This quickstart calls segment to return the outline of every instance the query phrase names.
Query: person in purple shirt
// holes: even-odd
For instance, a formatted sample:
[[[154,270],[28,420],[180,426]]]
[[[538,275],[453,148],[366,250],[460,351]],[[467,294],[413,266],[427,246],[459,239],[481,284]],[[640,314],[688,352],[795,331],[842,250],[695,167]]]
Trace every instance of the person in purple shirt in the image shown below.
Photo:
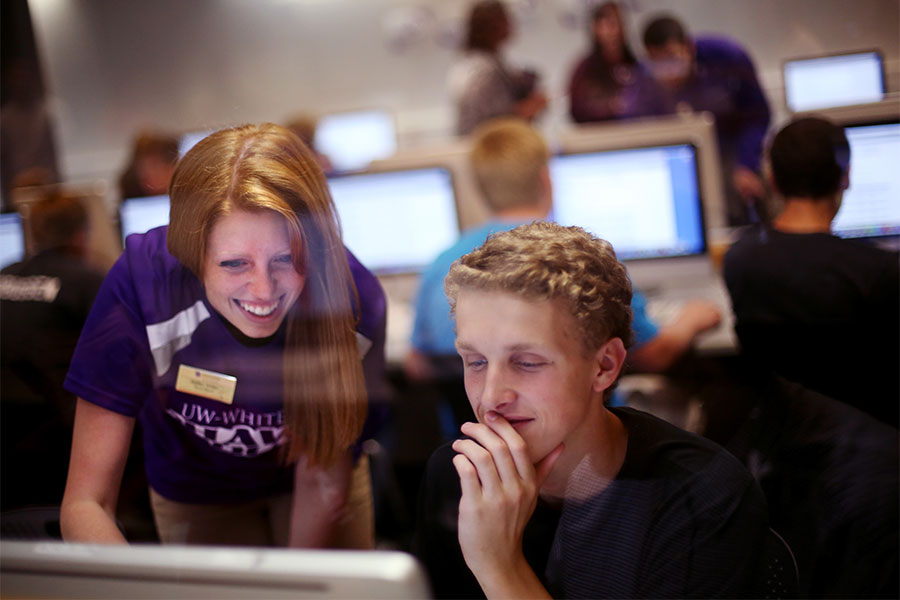
[[[218,131],[196,145],[179,163],[170,185],[170,225],[129,237],[124,252],[107,276],[83,330],[66,381],[66,388],[78,396],[69,474],[61,511],[61,529],[66,541],[125,542],[114,521],[118,490],[135,422],[142,426],[151,502],[160,540],[175,543],[372,547],[373,539],[371,494],[366,459],[360,458],[359,443],[367,417],[367,402],[380,396],[384,364],[385,297],[376,279],[343,247],[325,177],[306,146],[284,127],[268,124]]]
[[[589,32],[590,52],[578,62],[570,78],[569,91],[571,118],[578,123],[642,117],[669,113],[665,94],[646,66],[636,58],[626,40],[621,6],[616,2],[606,2],[595,7],[592,12]]]
[[[746,51],[733,41],[722,37],[709,36],[692,39],[678,20],[669,16],[652,19],[644,29],[643,38],[652,71],[669,95],[668,103],[676,110],[708,111],[714,115],[728,199],[728,216],[730,225],[745,224],[755,219],[761,207],[757,201],[765,197],[765,189],[759,174],[762,146],[770,121],[770,108],[759,83],[753,63]]]

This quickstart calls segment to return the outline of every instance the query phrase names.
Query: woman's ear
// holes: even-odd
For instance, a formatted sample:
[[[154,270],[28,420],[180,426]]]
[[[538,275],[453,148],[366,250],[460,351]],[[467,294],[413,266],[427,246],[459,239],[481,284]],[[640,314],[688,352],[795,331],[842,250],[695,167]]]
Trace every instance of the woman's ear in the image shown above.
[[[616,337],[609,340],[596,352],[595,357],[597,369],[592,388],[595,392],[601,393],[611,386],[616,380],[621,370],[626,358],[626,350],[623,342],[620,338]]]

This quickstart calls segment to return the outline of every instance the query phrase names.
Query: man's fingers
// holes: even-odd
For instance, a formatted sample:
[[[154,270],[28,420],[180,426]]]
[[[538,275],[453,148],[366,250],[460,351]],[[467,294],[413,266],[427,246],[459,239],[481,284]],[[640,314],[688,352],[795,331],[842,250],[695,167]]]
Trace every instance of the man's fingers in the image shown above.
[[[452,448],[457,452],[466,457],[469,462],[475,469],[477,478],[480,482],[480,487],[486,495],[495,493],[500,489],[501,483],[499,474],[492,454],[475,441],[467,439],[460,439],[453,442]]]
[[[478,477],[476,468],[464,454],[457,454],[452,460],[454,466],[460,478],[461,488],[463,497],[481,497],[481,488]]]

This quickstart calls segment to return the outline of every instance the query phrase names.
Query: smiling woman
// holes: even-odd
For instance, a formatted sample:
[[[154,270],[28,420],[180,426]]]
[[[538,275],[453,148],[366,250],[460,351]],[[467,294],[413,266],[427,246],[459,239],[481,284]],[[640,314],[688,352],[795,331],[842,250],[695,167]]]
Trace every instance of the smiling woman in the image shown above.
[[[128,237],[125,252],[110,273],[83,331],[66,384],[79,397],[70,471],[61,515],[65,539],[123,541],[113,522],[118,483],[135,419],[141,421],[146,442],[146,466],[157,529],[164,542],[323,546],[332,545],[371,546],[373,531],[366,462],[356,459],[367,410],[367,391],[377,394],[383,375],[384,295],[376,279],[343,247],[325,178],[308,149],[290,131],[272,124],[219,131],[198,143],[180,162],[172,179],[170,226]]]

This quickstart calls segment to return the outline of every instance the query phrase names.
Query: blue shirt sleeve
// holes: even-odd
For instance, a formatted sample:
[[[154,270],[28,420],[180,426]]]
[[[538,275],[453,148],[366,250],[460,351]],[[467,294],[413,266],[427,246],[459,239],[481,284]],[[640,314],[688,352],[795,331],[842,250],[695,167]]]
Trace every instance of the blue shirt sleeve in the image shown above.
[[[631,306],[633,313],[632,328],[635,334],[635,340],[632,349],[637,348],[648,342],[658,334],[658,327],[649,317],[646,313],[646,297],[640,292],[634,289]]]

